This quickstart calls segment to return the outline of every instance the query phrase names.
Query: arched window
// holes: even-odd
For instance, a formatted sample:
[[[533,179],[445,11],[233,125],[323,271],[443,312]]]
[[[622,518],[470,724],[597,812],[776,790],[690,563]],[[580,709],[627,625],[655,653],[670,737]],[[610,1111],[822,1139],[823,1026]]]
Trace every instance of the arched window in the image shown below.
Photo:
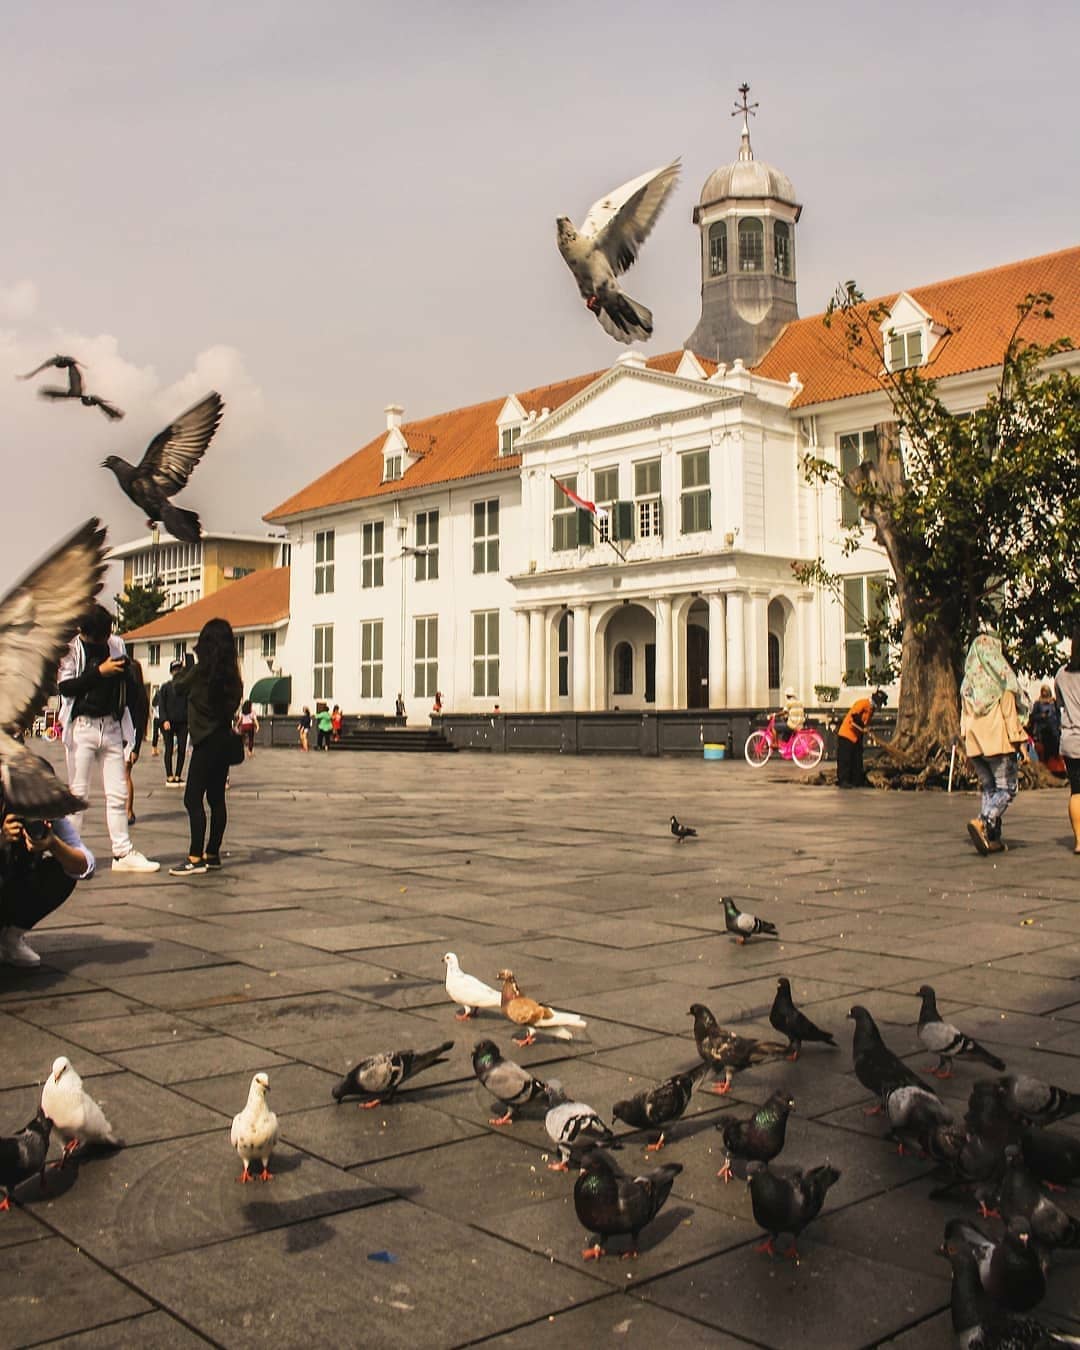
[[[791,230],[789,223],[782,221],[776,221],[773,226],[774,242],[774,268],[777,275],[786,278],[791,278],[792,272]]]
[[[628,695],[633,693],[633,649],[630,643],[620,642],[614,649],[614,668],[613,693],[617,695]]]
[[[558,691],[559,697],[568,697],[569,693],[569,625],[570,617],[569,612],[564,612],[559,623],[558,632]]]
[[[726,274],[728,267],[727,234],[727,221],[719,221],[710,226],[709,233],[709,272],[710,278]]]
[[[778,635],[770,631],[767,642],[768,678],[768,689],[779,689],[781,684],[781,643]]]
[[[743,272],[760,272],[764,270],[764,229],[762,221],[756,218],[745,218],[739,221],[738,229],[739,251],[739,269]]]

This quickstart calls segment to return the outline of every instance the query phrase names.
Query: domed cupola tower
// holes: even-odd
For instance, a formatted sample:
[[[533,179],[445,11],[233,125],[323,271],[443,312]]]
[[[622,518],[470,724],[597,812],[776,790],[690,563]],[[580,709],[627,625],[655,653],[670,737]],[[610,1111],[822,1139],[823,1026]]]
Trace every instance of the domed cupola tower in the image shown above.
[[[728,364],[740,357],[748,367],[757,364],[786,323],[797,318],[795,227],[802,211],[790,179],[777,169],[753,156],[748,121],[758,104],[748,104],[749,85],[740,86],[741,99],[733,113],[744,118],[738,160],[714,171],[705,182],[692,218],[701,231],[702,305],[700,321],[684,346],[696,355]]]

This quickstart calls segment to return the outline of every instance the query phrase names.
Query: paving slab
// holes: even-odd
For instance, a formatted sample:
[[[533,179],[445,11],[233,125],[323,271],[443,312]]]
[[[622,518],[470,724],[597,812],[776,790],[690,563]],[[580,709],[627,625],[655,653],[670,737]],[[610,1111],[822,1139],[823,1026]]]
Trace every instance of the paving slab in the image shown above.
[[[56,1237],[5,1249],[0,1268],[0,1307],[3,1317],[2,1344],[11,1347],[33,1344],[153,1309],[151,1302],[91,1259],[61,1239]]]
[[[160,1311],[154,1311],[122,1320],[93,1330],[44,1342],[50,1350],[128,1350],[132,1346],[151,1347],[155,1350],[195,1350],[213,1343],[194,1333],[176,1319]]]
[[[653,1350],[665,1343],[680,1350],[740,1350],[750,1343],[659,1309],[625,1293],[611,1293],[575,1309],[479,1342],[489,1350],[564,1350],[568,1347],[598,1347],[605,1350]]]

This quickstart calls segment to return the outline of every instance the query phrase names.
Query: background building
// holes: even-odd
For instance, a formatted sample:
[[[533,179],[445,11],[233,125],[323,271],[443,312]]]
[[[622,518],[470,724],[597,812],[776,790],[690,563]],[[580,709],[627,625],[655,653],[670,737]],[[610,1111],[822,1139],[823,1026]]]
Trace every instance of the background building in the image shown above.
[[[133,585],[148,587],[158,576],[163,581],[168,606],[188,605],[257,570],[286,566],[289,562],[289,544],[281,539],[267,536],[207,532],[197,544],[184,543],[156,530],[142,538],[119,546],[109,552],[108,562],[123,562],[123,592]]]

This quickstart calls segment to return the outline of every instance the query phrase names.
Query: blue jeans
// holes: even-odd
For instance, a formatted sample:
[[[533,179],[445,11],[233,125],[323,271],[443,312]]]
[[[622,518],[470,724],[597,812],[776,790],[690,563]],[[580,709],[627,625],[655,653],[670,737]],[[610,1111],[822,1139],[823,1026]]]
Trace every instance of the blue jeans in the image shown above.
[[[1015,753],[988,756],[971,756],[970,762],[979,780],[982,792],[981,809],[980,815],[986,826],[988,835],[993,838],[999,833],[1001,818],[1017,793],[1018,779],[1017,757]]]

